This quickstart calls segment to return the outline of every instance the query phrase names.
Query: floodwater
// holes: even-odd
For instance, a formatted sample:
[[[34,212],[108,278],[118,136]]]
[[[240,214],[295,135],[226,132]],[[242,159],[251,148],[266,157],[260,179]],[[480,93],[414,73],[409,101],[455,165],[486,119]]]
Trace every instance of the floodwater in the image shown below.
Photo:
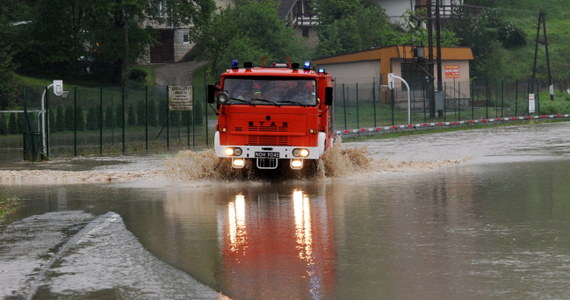
[[[5,196],[19,198],[22,204],[0,224],[0,298],[107,298],[261,299],[570,299],[570,122],[431,134],[345,144],[354,153],[330,158],[325,176],[279,181],[226,179],[210,171],[220,166],[212,164],[211,153],[184,153],[168,158],[153,157],[104,159],[81,159],[37,165],[21,164],[0,169],[0,188]],[[350,166],[342,159],[361,160],[364,146],[371,161]],[[343,172],[330,165],[335,163],[350,171]]]

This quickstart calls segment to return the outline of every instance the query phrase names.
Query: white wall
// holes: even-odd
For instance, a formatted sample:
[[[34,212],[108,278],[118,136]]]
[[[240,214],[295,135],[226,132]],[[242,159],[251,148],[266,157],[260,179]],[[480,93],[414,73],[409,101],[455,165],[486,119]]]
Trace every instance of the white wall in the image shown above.
[[[319,68],[325,68],[327,72],[331,74],[335,79],[336,84],[372,83],[375,79],[377,81],[380,75],[380,60],[375,60],[373,61],[368,61],[323,65],[318,65]]]

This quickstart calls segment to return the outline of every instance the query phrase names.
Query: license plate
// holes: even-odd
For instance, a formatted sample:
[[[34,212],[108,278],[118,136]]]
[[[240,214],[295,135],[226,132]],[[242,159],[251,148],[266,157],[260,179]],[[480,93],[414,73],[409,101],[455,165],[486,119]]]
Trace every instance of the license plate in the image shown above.
[[[254,153],[256,158],[279,158],[279,152],[256,152]]]

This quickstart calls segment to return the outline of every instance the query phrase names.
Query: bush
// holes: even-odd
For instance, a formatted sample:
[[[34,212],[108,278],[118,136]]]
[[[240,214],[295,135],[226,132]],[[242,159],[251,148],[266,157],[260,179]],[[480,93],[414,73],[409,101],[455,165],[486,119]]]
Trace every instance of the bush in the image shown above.
[[[144,86],[146,82],[147,75],[148,75],[146,71],[142,69],[138,68],[134,68],[130,70],[129,75],[129,80],[132,86]]]

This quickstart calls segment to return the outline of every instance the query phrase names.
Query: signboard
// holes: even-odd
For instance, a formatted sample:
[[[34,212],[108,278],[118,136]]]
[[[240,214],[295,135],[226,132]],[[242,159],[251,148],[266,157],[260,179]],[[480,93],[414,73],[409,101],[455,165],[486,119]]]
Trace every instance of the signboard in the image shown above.
[[[529,113],[535,113],[535,95],[533,94],[529,94],[528,98],[529,100]]]
[[[168,91],[169,111],[191,111],[193,107],[192,88],[191,86],[169,86]]]
[[[445,78],[460,78],[460,74],[459,65],[446,65],[444,66]]]

